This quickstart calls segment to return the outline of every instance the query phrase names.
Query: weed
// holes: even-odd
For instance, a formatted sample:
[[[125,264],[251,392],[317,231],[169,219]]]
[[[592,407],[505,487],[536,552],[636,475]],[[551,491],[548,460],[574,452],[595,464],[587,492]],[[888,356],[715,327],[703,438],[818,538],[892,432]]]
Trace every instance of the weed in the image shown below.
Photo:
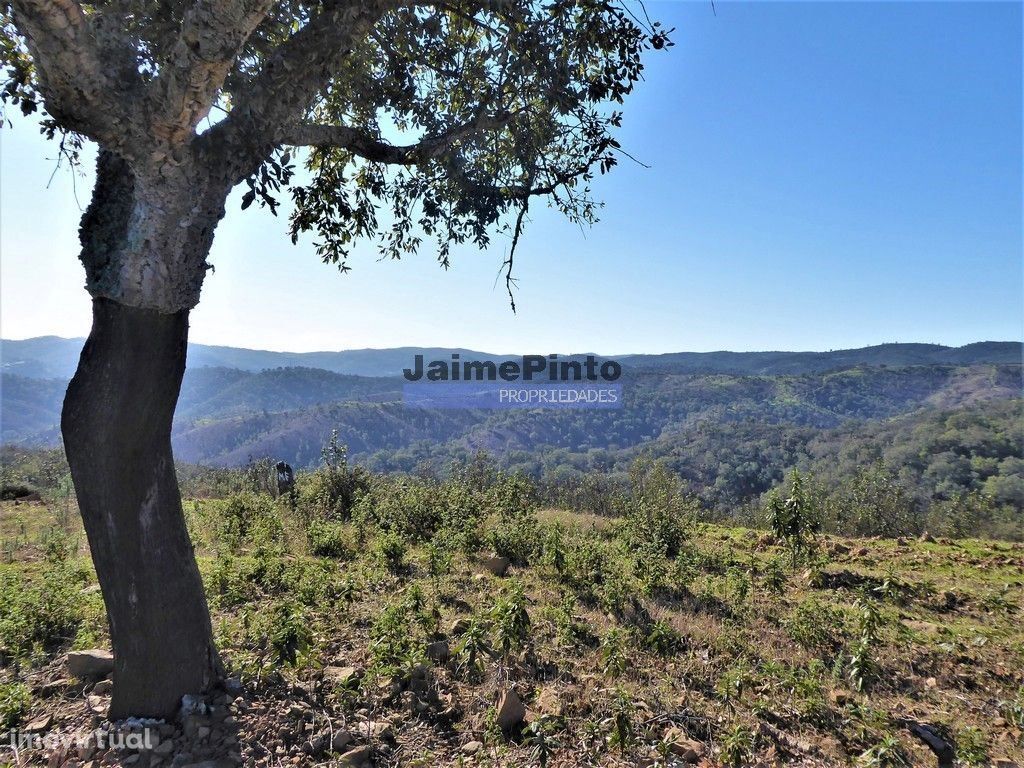
[[[956,756],[958,760],[969,766],[979,766],[988,764],[988,744],[985,735],[978,729],[974,727],[966,727],[956,735]]]
[[[542,768],[546,768],[555,750],[560,746],[554,735],[559,727],[555,719],[547,715],[543,715],[528,726],[525,731],[525,742],[530,748],[533,757]]]
[[[19,726],[24,716],[28,711],[31,700],[30,690],[25,684],[18,682],[0,682],[0,730],[6,731]]]
[[[736,768],[744,764],[753,753],[754,745],[754,737],[752,732],[741,724],[737,723],[723,733],[721,740],[721,751],[723,762]]]
[[[777,558],[773,558],[766,564],[764,575],[764,584],[767,591],[772,595],[779,596],[785,592],[787,581],[786,574]]]
[[[842,626],[842,616],[840,612],[814,599],[808,599],[800,604],[783,624],[787,632],[794,641],[805,648],[815,650],[829,650],[836,644],[836,629]]]
[[[497,646],[503,657],[509,657],[527,641],[530,625],[530,619],[526,606],[526,598],[521,584],[513,583],[505,589],[495,602],[490,612],[490,616]]]
[[[626,635],[624,631],[618,628],[613,628],[605,635],[600,647],[600,652],[604,673],[613,677],[617,677],[623,674],[629,665],[626,654]]]
[[[609,737],[609,746],[617,748],[624,753],[632,742],[634,731],[633,719],[634,715],[634,707],[631,697],[623,689],[616,689],[611,704],[611,733]]]
[[[911,764],[898,739],[890,734],[885,736],[876,744],[862,753],[859,758],[858,763],[866,768],[910,768]]]
[[[319,520],[313,520],[306,529],[306,535],[310,553],[315,556],[328,557],[338,559],[351,559],[354,553],[348,543],[344,527],[340,524]]]
[[[456,648],[456,655],[463,660],[462,665],[470,678],[484,673],[483,656],[490,653],[490,648],[487,642],[488,626],[476,617],[470,619],[469,623],[462,635]]]
[[[275,656],[277,663],[295,666],[298,654],[308,649],[312,641],[312,634],[304,614],[293,605],[287,602],[280,602],[273,608],[269,636],[270,644]]]
[[[394,573],[400,572],[404,567],[404,561],[407,551],[406,541],[399,535],[392,531],[385,531],[378,535],[374,543],[374,551],[379,560],[384,564],[387,569]]]
[[[665,657],[672,656],[682,648],[682,639],[677,631],[670,624],[660,619],[653,624],[645,639],[645,646],[658,655]]]

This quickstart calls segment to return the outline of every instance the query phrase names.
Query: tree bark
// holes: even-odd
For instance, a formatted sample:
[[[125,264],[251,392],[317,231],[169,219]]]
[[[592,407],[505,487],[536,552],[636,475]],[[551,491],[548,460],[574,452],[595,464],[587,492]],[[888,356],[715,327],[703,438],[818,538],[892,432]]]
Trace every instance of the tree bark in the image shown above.
[[[172,420],[185,367],[189,310],[168,314],[150,309],[131,308],[104,297],[93,301],[93,325],[65,399],[61,426],[75,489],[107,611],[115,660],[113,698],[109,715],[112,720],[132,716],[173,717],[184,694],[201,694],[219,680],[222,671],[213,641],[207,602],[185,523],[174,467],[170,437]]]

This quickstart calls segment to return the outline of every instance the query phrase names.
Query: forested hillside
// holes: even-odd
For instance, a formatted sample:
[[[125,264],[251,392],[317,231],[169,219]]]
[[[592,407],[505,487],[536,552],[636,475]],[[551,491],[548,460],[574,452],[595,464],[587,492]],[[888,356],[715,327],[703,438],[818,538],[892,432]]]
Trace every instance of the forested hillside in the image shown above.
[[[641,455],[664,459],[710,511],[739,516],[795,467],[810,472],[830,494],[851,481],[880,484],[893,479],[921,512],[969,493],[983,494],[999,507],[1024,508],[1024,461],[1021,449],[1021,368],[1019,364],[866,365],[794,374],[687,373],[691,358],[667,355],[660,365],[626,369],[623,379],[624,406],[621,410],[513,411],[408,409],[402,403],[402,378],[352,376],[314,368],[280,368],[254,372],[222,367],[199,367],[188,370],[176,419],[173,444],[179,461],[218,466],[242,466],[261,456],[287,460],[299,469],[318,466],[322,447],[334,431],[354,460],[380,471],[445,473],[453,461],[464,461],[483,450],[504,466],[563,487],[586,484],[599,475],[610,486],[623,482],[631,462]],[[4,442],[46,447],[59,444],[59,410],[65,382],[4,375],[2,405]],[[788,352],[733,357],[745,367],[790,366],[801,357]],[[925,358],[939,353],[928,345],[900,345],[903,356]],[[892,359],[894,348],[873,348],[876,359]],[[965,357],[969,352],[939,348],[943,355]]]

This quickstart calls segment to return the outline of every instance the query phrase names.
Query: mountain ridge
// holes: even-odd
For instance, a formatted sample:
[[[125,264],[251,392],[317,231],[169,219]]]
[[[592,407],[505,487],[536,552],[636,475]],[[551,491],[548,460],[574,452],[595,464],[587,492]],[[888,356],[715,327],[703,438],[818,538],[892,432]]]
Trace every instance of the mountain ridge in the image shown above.
[[[1024,343],[1013,341],[980,341],[956,347],[919,343],[891,343],[851,349],[822,351],[751,351],[673,352],[653,354],[596,355],[602,359],[614,359],[633,369],[667,371],[677,373],[723,373],[743,375],[808,373],[858,365],[900,366],[942,364],[962,365],[985,364],[1018,364],[1024,357]],[[462,358],[499,361],[518,358],[522,355],[501,354],[463,348],[409,346],[390,348],[365,348],[335,351],[285,352],[189,343],[189,368],[217,367],[253,371],[292,367],[317,368],[341,374],[373,377],[401,375],[403,369],[412,365],[414,355],[423,354],[425,360],[448,359],[457,352]],[[71,379],[85,339],[44,336],[20,340],[0,340],[0,371],[33,379]],[[579,357],[588,353],[560,354],[561,359]]]

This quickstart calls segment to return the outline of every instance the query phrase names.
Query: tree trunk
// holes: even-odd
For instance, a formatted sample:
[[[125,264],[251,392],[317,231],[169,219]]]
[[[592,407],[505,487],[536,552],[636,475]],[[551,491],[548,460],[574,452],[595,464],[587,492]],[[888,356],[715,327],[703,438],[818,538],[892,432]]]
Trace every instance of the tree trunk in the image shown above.
[[[127,306],[102,297],[93,301],[93,325],[65,399],[62,417],[62,432],[77,497],[108,614],[115,661],[111,719],[133,716],[173,717],[184,694],[201,694],[220,678],[221,668],[213,642],[208,608],[185,522],[174,468],[170,437],[172,420],[185,367],[189,310],[169,314]]]

